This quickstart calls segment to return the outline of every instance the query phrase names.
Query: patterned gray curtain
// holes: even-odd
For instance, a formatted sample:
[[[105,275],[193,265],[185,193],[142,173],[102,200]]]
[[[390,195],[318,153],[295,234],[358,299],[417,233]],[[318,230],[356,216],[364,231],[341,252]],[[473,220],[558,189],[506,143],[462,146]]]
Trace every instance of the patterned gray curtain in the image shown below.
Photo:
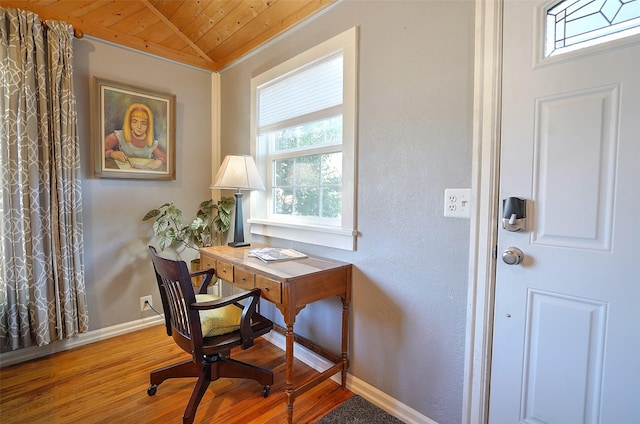
[[[38,16],[31,12],[0,8],[0,185],[2,189],[0,200],[0,256],[2,260],[0,274],[0,351],[8,351],[35,345],[40,346],[88,331],[88,322],[83,267],[83,250],[80,157],[76,121],[75,100],[72,83],[72,50],[73,28],[64,22],[48,21],[46,30]]]

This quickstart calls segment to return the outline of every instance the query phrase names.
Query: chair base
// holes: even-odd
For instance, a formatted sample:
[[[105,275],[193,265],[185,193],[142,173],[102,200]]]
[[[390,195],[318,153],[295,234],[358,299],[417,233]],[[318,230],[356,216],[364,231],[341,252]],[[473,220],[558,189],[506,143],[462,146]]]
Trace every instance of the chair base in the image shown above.
[[[183,424],[192,424],[197,408],[210,383],[220,378],[237,378],[252,379],[263,385],[262,396],[268,397],[270,387],[273,383],[273,375],[272,371],[246,363],[238,361],[226,356],[215,355],[214,357],[206,358],[201,367],[190,359],[151,371],[150,376],[150,386],[148,390],[149,396],[155,395],[158,385],[170,378],[181,378],[194,377],[198,378],[183,416]]]

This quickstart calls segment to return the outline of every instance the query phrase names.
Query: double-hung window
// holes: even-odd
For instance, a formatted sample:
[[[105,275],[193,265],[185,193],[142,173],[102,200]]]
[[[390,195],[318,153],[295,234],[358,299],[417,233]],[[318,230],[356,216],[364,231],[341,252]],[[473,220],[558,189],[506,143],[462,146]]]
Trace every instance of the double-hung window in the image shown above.
[[[357,30],[353,28],[252,79],[252,150],[266,188],[265,192],[253,192],[251,198],[252,204],[251,233],[350,250],[355,250],[356,230],[355,225],[356,81],[356,54]]]

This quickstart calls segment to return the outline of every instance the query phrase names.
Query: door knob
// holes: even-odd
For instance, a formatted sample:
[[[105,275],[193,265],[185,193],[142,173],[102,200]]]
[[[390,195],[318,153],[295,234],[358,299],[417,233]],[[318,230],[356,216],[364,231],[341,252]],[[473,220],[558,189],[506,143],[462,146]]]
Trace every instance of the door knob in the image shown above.
[[[522,262],[524,258],[524,254],[519,248],[515,247],[509,247],[502,253],[502,258],[505,263],[509,265],[517,265]]]

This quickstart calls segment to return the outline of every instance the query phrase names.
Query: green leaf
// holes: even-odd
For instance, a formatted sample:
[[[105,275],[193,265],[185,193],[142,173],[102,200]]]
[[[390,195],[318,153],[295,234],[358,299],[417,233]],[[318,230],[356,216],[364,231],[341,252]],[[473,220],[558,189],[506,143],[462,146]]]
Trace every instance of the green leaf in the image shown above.
[[[206,222],[202,217],[198,217],[194,219],[190,225],[190,227],[191,231],[195,231],[206,228]]]
[[[143,217],[142,221],[146,221],[159,215],[162,212],[158,209],[154,209],[147,212],[147,214]]]
[[[163,250],[168,247],[172,245],[175,241],[174,233],[170,232],[166,232],[159,235],[159,239],[158,241],[160,249]]]
[[[235,198],[233,197],[224,197],[219,201],[218,205],[220,210],[226,212],[224,213],[230,214],[235,204]]]

